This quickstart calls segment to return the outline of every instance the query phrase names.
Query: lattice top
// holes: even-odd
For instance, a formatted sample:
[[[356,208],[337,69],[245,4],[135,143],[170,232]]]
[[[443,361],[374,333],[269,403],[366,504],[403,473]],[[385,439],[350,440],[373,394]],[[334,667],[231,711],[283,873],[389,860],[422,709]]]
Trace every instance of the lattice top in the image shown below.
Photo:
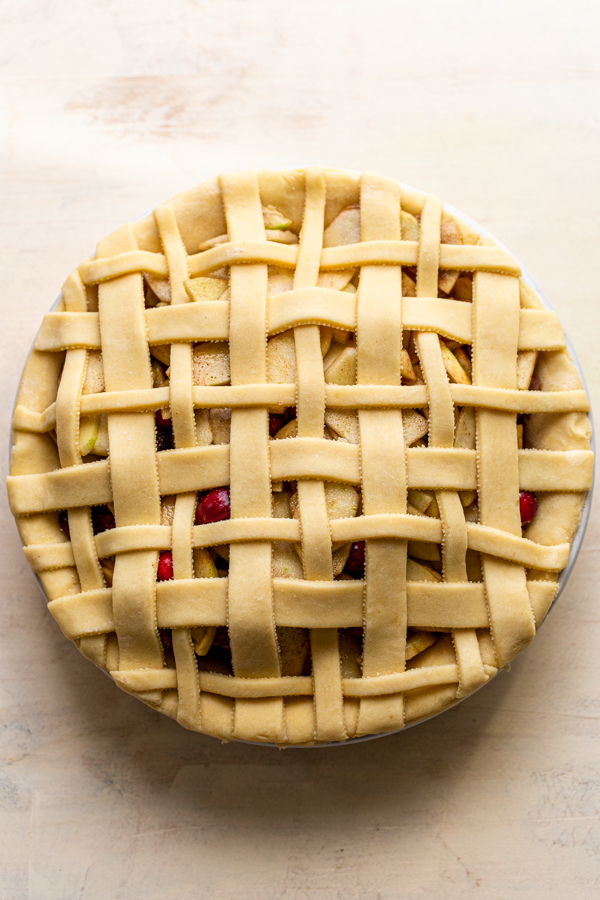
[[[448,214],[437,197],[420,195],[378,175],[311,169],[303,171],[226,174],[160,207],[147,220],[125,226],[99,243],[97,253],[67,279],[57,311],[46,315],[26,367],[15,411],[9,497],[31,566],[41,575],[51,611],[64,633],[122,688],[195,730],[227,738],[299,744],[390,731],[445,707],[483,684],[530,642],[553,600],[592,474],[587,398],[567,353],[559,321],[523,282],[513,257]]]

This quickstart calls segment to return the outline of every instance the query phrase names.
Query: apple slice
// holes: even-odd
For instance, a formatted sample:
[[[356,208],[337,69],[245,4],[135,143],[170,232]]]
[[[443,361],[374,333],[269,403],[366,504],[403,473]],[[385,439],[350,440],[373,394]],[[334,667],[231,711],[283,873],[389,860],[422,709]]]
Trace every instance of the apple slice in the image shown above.
[[[472,378],[472,363],[470,358],[464,347],[460,345],[453,349],[453,353],[461,366],[465,371],[470,378]]]
[[[229,342],[204,342],[193,347],[193,384],[198,386],[219,385],[225,385],[230,383]]]
[[[450,214],[443,212],[442,217],[440,238],[442,244],[462,244],[463,242],[461,230],[457,222]],[[451,292],[461,273],[456,270],[439,270],[438,287],[444,292],[448,294]]]
[[[345,348],[347,344],[338,342],[333,340],[333,334],[332,336],[332,341],[323,359],[324,370],[327,370],[332,363],[342,352]]]
[[[286,230],[292,227],[292,220],[287,217],[274,207],[270,205],[268,206],[263,206],[262,211],[265,229]]]
[[[325,326],[320,326],[320,345],[322,356],[325,357],[331,345],[332,341],[332,328]]]
[[[170,367],[170,345],[151,345],[150,350],[151,355],[166,367]]]
[[[195,548],[193,551],[195,578],[207,578],[218,577],[217,569],[211,556],[207,550],[203,548]]]
[[[213,437],[210,419],[209,410],[207,409],[195,409],[195,419],[197,443],[200,446],[207,446],[213,443]]]
[[[417,376],[414,369],[409,355],[406,349],[401,349],[401,367],[402,377],[408,382],[412,384],[416,383],[417,379]]]
[[[289,270],[281,267],[268,266],[268,280],[267,293],[269,297],[280,293],[284,293],[293,289],[293,276]]]
[[[164,526],[165,525],[172,526],[174,517],[176,495],[167,495],[162,498],[161,507],[161,517],[160,524]]]
[[[520,390],[528,390],[530,386],[531,381],[537,360],[538,354],[536,350],[518,352],[517,357],[517,388]]]
[[[359,629],[339,629],[338,636],[340,661],[342,678],[360,678],[361,674],[362,648],[362,638]]]
[[[210,424],[212,433],[212,443],[216,445],[221,444],[230,444],[231,416],[232,408],[214,408],[209,411]]]
[[[462,407],[458,414],[455,431],[454,447],[458,448],[475,450],[476,445],[476,426],[475,411],[473,407]]]
[[[414,280],[402,270],[402,296],[411,297],[416,297],[416,284]]]
[[[98,456],[107,457],[109,453],[108,422],[107,414],[101,414],[97,437],[94,443],[93,450],[94,454]]]
[[[202,627],[196,627],[191,629],[191,637],[195,652],[198,656],[202,657],[206,655],[213,643],[216,632],[216,627],[212,626],[206,626]]]
[[[426,649],[434,644],[436,640],[436,635],[422,631],[414,632],[408,637],[405,650],[405,657],[406,661],[410,660]]]
[[[101,568],[107,587],[111,587],[113,582],[114,569],[115,565],[115,556],[104,558],[99,560]]]
[[[274,439],[280,439],[293,438],[297,437],[297,419],[293,419],[285,425],[275,434]]]
[[[285,384],[293,384],[296,380],[296,359],[294,334],[291,330],[277,335],[267,341],[267,379],[268,383]]]
[[[442,582],[442,575],[434,569],[428,566],[422,564],[408,557],[407,562],[407,581],[419,581]]]
[[[444,366],[452,383],[471,385],[471,381],[470,377],[460,364],[454,354],[440,338],[440,345]]]
[[[79,450],[83,458],[91,453],[97,438],[100,424],[100,414],[81,417],[80,421],[79,440]]]
[[[102,356],[101,351],[88,351],[86,371],[82,387],[82,394],[93,394],[103,392],[105,389]]]
[[[147,284],[158,299],[160,301],[167,304],[171,304],[171,298],[170,283],[168,278],[160,277],[144,272],[143,277]]]
[[[361,242],[361,233],[360,210],[358,206],[351,206],[342,210],[338,215],[324,231],[323,240],[323,248],[345,245],[354,244]]]
[[[342,574],[345,567],[352,547],[352,543],[347,543],[332,551],[332,556],[333,574],[334,578]]]
[[[408,540],[408,552],[411,557],[415,557],[419,560],[424,560],[436,562],[441,562],[441,557],[440,548],[438,544],[421,541],[412,541]]]
[[[355,444],[359,444],[359,433],[358,416],[357,412],[338,409],[328,409],[325,413],[325,422],[328,428],[341,440],[348,443]]]
[[[215,301],[221,298],[228,285],[226,280],[210,277],[196,277],[198,278],[188,279],[183,282],[187,294],[192,301]]]
[[[481,237],[477,231],[476,231],[459,219],[454,219],[455,222],[461,233],[462,243],[466,245],[478,245],[481,241]]]
[[[345,347],[333,359],[326,367],[324,376],[327,383],[341,385],[352,385],[356,383],[357,356],[355,347]]]
[[[159,387],[168,386],[169,380],[166,376],[163,364],[155,358],[151,356],[151,364],[153,383],[153,387]]]
[[[479,511],[477,503],[474,503],[465,509],[465,521],[473,523],[479,523]]]
[[[325,497],[328,519],[336,519],[356,516],[360,498],[358,493],[353,486],[345,483],[325,482]]]
[[[428,431],[428,420],[421,414],[413,409],[406,409],[402,411],[402,421],[405,445],[409,446],[426,435]]]
[[[434,494],[432,501],[430,505],[426,510],[425,515],[436,518],[440,519],[440,513],[437,501]]]
[[[454,287],[453,294],[454,299],[465,302],[472,302],[472,290],[473,286],[472,279],[472,275],[459,275]]]
[[[289,542],[277,541],[272,542],[272,559],[271,564],[272,572],[272,576],[276,578],[286,578],[303,579],[304,575],[303,568],[300,559],[296,550]]]
[[[198,250],[201,252],[210,249],[223,243],[229,242],[229,234],[222,234],[202,242],[198,246]]]
[[[408,492],[408,502],[420,512],[424,514],[431,504],[434,498],[433,494],[428,493],[424,491],[415,489],[410,489]]]
[[[292,515],[290,507],[290,501],[291,493],[288,491],[283,491],[277,495],[279,496],[272,498],[272,514],[274,518],[292,518]]]
[[[308,630],[303,628],[280,627],[276,628],[281,662],[281,676],[301,676],[310,657],[310,644]]]
[[[324,272],[320,272],[317,282],[317,287],[323,288],[327,288],[335,290],[343,290],[348,286],[356,271],[355,269],[348,269],[346,270],[341,270]]]
[[[298,235],[293,232],[288,230],[282,231],[274,229],[266,229],[265,234],[267,240],[290,245],[299,243]]]
[[[465,509],[469,507],[474,503],[477,498],[477,491],[473,490],[463,490],[458,492],[460,500],[462,505]]]
[[[441,243],[448,244],[463,244],[462,232],[455,218],[446,212],[443,212],[441,222],[440,237]]]
[[[400,214],[401,230],[401,240],[406,241],[419,242],[420,238],[420,223],[413,215],[402,209]]]

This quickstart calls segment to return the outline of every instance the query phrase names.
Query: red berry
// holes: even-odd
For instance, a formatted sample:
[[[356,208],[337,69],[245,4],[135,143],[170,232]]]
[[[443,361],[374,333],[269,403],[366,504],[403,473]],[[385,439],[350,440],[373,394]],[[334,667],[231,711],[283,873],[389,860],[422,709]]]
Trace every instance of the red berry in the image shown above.
[[[171,425],[165,428],[157,427],[156,430],[156,448],[158,452],[173,449],[174,445],[173,431]]]
[[[100,506],[92,507],[92,517],[93,533],[96,534],[115,528],[115,518],[109,507],[104,505]]]
[[[532,521],[536,513],[537,503],[535,495],[531,492],[527,491],[521,491],[519,495],[520,516],[522,525],[527,525]]]
[[[218,626],[213,641],[213,645],[227,649],[230,649],[230,642],[228,628],[226,627]]]
[[[270,437],[274,437],[277,433],[284,425],[286,422],[286,414],[269,414],[269,431]]]
[[[164,410],[158,409],[155,415],[155,419],[157,427],[162,428],[172,428],[172,421],[169,408]]]
[[[201,499],[196,510],[195,522],[199,525],[212,523],[222,521],[230,518],[230,493],[229,488],[221,487],[213,490],[204,495]]]
[[[165,551],[160,554],[157,573],[157,581],[167,581],[173,579],[173,560],[171,551]]]
[[[365,541],[353,542],[344,570],[345,573],[356,579],[360,579],[364,577],[365,557]]]
[[[530,391],[541,391],[541,385],[539,379],[534,373],[531,377],[529,388]]]
[[[165,650],[172,650],[171,629],[159,629],[159,633],[163,646]]]

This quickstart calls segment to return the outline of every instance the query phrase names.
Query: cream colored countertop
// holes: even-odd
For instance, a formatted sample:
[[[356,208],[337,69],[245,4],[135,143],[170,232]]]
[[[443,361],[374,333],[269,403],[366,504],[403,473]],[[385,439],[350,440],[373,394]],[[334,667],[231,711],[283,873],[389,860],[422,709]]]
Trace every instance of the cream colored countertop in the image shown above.
[[[438,194],[485,225],[517,255],[545,288],[579,352],[596,408],[600,397],[600,180],[600,84],[597,4],[467,0],[284,2],[280,0],[144,0],[2,4],[0,209],[2,422],[4,448],[18,376],[42,315],[56,297],[63,280],[106,233],[179,191],[225,169],[319,163],[374,170]],[[0,780],[0,899],[5,900],[378,900],[593,900],[600,892],[600,746],[598,566],[600,519],[596,508],[570,585],[530,649],[488,687],[452,711],[402,734],[339,749],[281,751],[220,742],[188,732],[119,691],[63,638],[44,606],[2,495],[2,628],[0,632],[1,763]]]

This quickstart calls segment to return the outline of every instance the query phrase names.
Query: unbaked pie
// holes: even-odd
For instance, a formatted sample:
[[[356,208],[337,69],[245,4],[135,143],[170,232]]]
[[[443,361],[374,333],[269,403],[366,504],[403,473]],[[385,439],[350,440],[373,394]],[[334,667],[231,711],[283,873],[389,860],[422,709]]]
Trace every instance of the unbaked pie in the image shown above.
[[[30,565],[42,581],[51,612],[65,635],[122,688],[188,728],[221,738],[292,744],[332,742],[391,731],[446,708],[483,685],[528,644],[552,604],[592,478],[588,399],[568,353],[559,321],[523,280],[511,255],[444,209],[442,202],[374,174],[315,169],[226,174],[175,198],[144,219],[113,232],[66,281],[56,310],[46,314],[24,372],[15,410],[9,496]]]

